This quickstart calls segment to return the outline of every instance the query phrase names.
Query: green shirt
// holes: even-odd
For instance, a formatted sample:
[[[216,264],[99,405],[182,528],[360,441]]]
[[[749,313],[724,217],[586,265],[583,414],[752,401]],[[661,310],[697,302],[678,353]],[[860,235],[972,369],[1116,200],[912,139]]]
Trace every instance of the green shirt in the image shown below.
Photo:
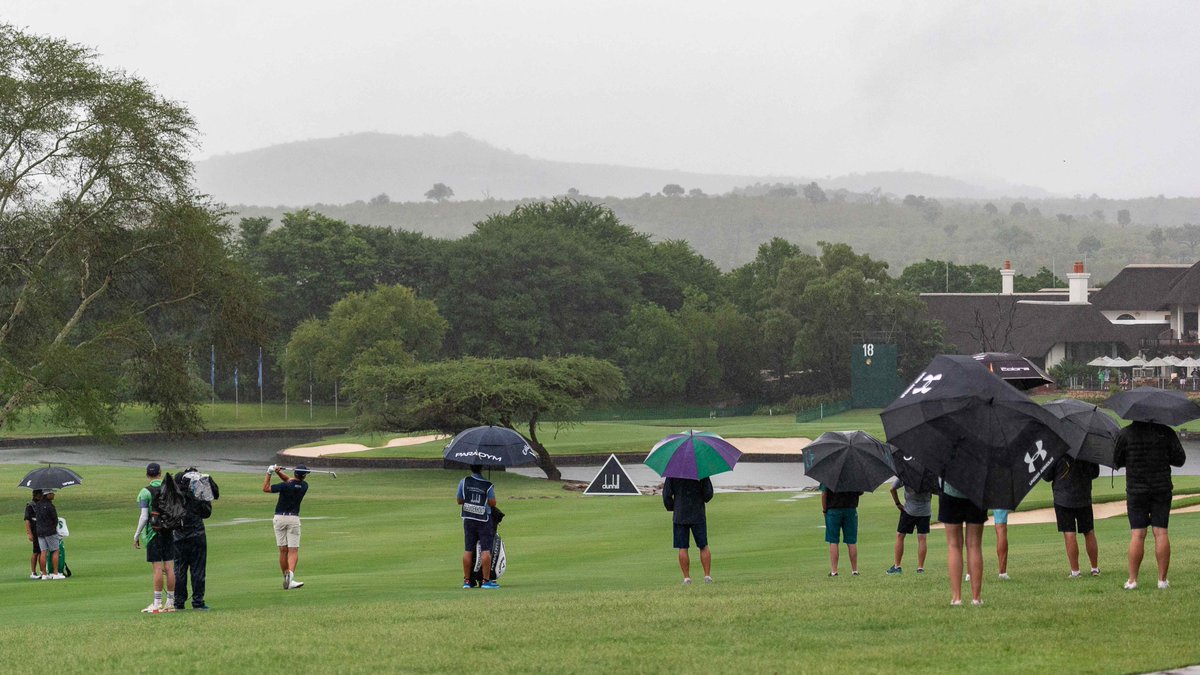
[[[137,499],[139,509],[144,508],[150,508],[152,499],[152,495],[148,487],[161,487],[162,483],[162,479],[156,479],[150,483],[150,486],[142,488],[138,494]],[[149,519],[141,532],[141,539],[143,543],[147,543],[157,534],[150,525]]]

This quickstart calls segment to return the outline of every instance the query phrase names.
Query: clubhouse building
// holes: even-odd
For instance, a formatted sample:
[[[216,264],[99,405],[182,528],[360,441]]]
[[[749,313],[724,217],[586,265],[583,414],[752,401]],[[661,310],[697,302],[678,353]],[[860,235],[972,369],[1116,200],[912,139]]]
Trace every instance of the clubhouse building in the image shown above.
[[[1015,272],[1007,260],[1001,270],[1001,287],[997,293],[922,293],[929,317],[942,322],[944,339],[956,353],[971,354],[985,351],[1018,353],[1046,368],[1068,361],[1082,364],[1101,356],[1118,357],[1142,356],[1146,359],[1171,355],[1181,358],[1200,356],[1200,264],[1135,264],[1127,266],[1100,290],[1089,287],[1090,275],[1078,261],[1068,276],[1068,289],[1045,289],[1032,294],[1013,292]]]

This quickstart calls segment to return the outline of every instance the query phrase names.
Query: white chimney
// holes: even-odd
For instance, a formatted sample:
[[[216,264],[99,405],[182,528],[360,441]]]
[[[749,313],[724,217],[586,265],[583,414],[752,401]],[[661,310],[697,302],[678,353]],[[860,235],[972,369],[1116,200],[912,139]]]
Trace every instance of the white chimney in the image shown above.
[[[1002,287],[1001,294],[1006,295],[1012,295],[1014,292],[1014,284],[1015,270],[1012,270],[1011,261],[1006,260],[1000,272],[1002,280]]]
[[[1075,261],[1072,273],[1068,274],[1069,302],[1077,304],[1084,304],[1088,303],[1088,289],[1090,277],[1090,273],[1084,272],[1084,263],[1080,261]]]

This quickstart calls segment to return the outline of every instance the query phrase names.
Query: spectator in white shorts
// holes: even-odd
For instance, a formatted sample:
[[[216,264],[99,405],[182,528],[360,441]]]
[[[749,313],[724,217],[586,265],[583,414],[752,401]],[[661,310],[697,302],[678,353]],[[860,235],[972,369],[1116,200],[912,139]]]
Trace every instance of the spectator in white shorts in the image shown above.
[[[278,465],[271,465],[264,480],[263,493],[278,493],[278,498],[273,523],[279,554],[280,567],[283,574],[283,589],[288,590],[302,587],[305,583],[294,580],[294,575],[298,559],[298,551],[300,543],[301,527],[299,514],[301,503],[308,489],[308,485],[305,478],[309,473],[306,466],[302,464],[295,468],[293,478],[289,478]],[[270,483],[272,474],[278,475],[282,482],[274,484]]]

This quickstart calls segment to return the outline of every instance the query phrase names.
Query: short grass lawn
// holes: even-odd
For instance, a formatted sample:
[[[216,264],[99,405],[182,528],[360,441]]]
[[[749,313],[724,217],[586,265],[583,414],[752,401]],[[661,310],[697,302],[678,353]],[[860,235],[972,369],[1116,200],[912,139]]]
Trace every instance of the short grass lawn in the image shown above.
[[[657,497],[584,497],[547,481],[495,473],[510,563],[500,590],[460,590],[461,525],[452,495],[460,475],[449,471],[342,472],[336,480],[315,474],[307,497],[298,590],[282,591],[270,521],[274,498],[261,492],[261,476],[219,474],[222,496],[209,523],[208,613],[140,614],[150,598],[150,567],[130,542],[137,515],[133,497],[145,480],[134,470],[80,467],[86,483],[62,492],[56,504],[71,526],[67,555],[75,576],[65,581],[29,581],[27,547],[19,521],[26,493],[9,486],[0,499],[0,514],[9,525],[0,585],[0,661],[12,672],[39,658],[61,672],[465,672],[614,672],[1145,672],[1200,662],[1195,620],[1200,611],[1200,515],[1176,515],[1170,524],[1174,548],[1171,590],[1155,590],[1152,553],[1143,570],[1143,589],[1122,591],[1129,528],[1121,517],[1098,522],[1103,577],[1068,580],[1061,536],[1049,525],[1012,526],[1009,582],[998,582],[989,529],[983,607],[950,607],[943,534],[933,531],[926,574],[916,575],[915,542],[911,538],[903,575],[889,578],[896,512],[886,492],[864,496],[860,510],[860,575],[830,578],[818,499],[796,493],[721,493],[708,507],[716,584],[682,587],[671,540],[670,517]],[[0,466],[0,485],[14,486],[29,467]],[[1097,495],[1121,491],[1122,483],[1098,480]],[[1200,478],[1178,478],[1179,488],[1200,489]],[[1030,498],[1044,501],[1049,489],[1042,484]]]
[[[310,406],[302,404],[265,403],[261,406],[256,401],[237,404],[230,402],[204,403],[198,408],[207,430],[237,430],[348,427],[353,424],[353,409],[346,406]],[[13,425],[4,429],[0,438],[23,438],[44,436],[73,435],[83,433],[81,429],[64,427],[54,422],[42,411],[36,409],[26,413]],[[153,410],[143,405],[134,404],[125,407],[119,412],[117,428],[120,433],[156,432]]]
[[[554,455],[569,455],[623,453],[646,453],[655,443],[668,435],[689,429],[700,429],[733,438],[815,438],[825,431],[862,429],[883,439],[883,432],[877,409],[862,409],[843,413],[812,422],[796,423],[793,416],[754,416],[625,422],[590,422],[558,428],[553,423],[539,426],[538,438]],[[345,457],[382,457],[435,458],[440,456],[447,442],[440,440],[413,446],[377,447],[357,453],[341,455]],[[363,442],[352,437],[332,437],[322,442]],[[379,446],[387,444],[385,439]]]

